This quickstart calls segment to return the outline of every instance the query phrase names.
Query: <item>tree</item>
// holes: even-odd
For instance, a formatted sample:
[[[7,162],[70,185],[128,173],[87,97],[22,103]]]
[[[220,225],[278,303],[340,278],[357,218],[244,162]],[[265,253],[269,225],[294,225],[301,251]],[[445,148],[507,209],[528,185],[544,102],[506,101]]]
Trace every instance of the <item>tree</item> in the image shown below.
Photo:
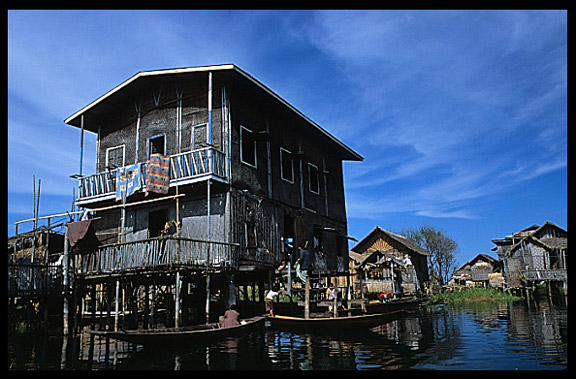
[[[418,229],[410,228],[402,229],[400,233],[420,246],[432,254],[430,260],[431,276],[437,278],[441,285],[447,283],[450,279],[456,267],[456,263],[455,254],[458,248],[458,244],[452,239],[446,235],[444,231],[428,225],[423,225]]]

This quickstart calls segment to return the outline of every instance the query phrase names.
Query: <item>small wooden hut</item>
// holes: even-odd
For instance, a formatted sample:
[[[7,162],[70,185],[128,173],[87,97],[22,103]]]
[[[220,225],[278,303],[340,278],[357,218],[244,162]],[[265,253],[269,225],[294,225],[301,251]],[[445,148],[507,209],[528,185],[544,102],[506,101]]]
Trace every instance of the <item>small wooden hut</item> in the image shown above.
[[[456,283],[464,285],[469,284],[477,286],[490,286],[490,275],[495,273],[500,272],[500,264],[498,260],[486,254],[479,254],[472,259],[464,264],[454,272],[454,279]]]
[[[357,293],[363,291],[369,295],[384,292],[391,292],[394,296],[415,295],[422,292],[426,284],[429,280],[427,264],[427,258],[431,254],[412,241],[403,236],[385,230],[377,226],[349,252],[351,274],[357,278],[353,286]]]

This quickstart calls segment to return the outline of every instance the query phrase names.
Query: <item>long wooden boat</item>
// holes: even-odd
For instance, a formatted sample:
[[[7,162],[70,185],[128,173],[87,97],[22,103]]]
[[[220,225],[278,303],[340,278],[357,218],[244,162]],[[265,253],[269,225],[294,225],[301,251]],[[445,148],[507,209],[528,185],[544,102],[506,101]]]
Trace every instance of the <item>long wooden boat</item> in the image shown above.
[[[264,316],[256,316],[242,321],[240,325],[225,328],[221,328],[219,323],[211,323],[202,325],[174,328],[144,329],[140,330],[104,331],[89,330],[90,334],[131,342],[137,344],[148,346],[159,346],[168,347],[176,345],[180,346],[188,343],[212,341],[232,337],[239,336],[249,332],[263,325]]]
[[[317,330],[347,331],[354,330],[353,328],[369,328],[380,325],[384,323],[396,320],[409,314],[409,312],[402,310],[396,310],[385,313],[369,314],[352,316],[334,317],[312,317],[308,318],[300,317],[278,315],[272,316],[266,316],[273,326],[285,327],[298,329]]]
[[[367,313],[382,313],[394,310],[402,309],[407,310],[417,310],[422,303],[428,299],[426,298],[413,298],[411,299],[406,299],[392,300],[388,302],[384,303],[380,302],[376,303],[372,303],[370,302],[366,304]]]

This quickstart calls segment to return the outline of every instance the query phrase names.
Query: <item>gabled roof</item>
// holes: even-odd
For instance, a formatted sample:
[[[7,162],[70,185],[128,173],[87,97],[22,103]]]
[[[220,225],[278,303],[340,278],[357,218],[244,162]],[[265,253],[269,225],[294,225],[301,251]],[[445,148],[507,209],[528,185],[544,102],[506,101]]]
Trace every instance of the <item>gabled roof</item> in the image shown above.
[[[481,261],[483,261],[491,264],[492,265],[498,263],[498,260],[486,254],[485,254],[480,253],[470,260],[466,262],[461,266],[457,269],[454,271],[456,272],[467,269],[466,265],[467,266],[473,266],[476,262]]]
[[[432,254],[415,243],[407,238],[403,236],[387,231],[377,226],[363,239],[353,248],[351,250],[355,252],[360,253],[364,251],[369,243],[378,237],[379,234],[387,237],[391,240],[403,246],[409,250],[417,254],[427,256],[431,256]]]
[[[510,254],[515,251],[523,245],[529,243],[533,243],[540,246],[549,251],[551,251],[556,248],[565,249],[567,248],[567,238],[547,238],[539,239],[531,235],[528,236],[523,238],[512,246],[510,248],[506,253]]]
[[[351,251],[349,253],[349,257],[355,261],[358,266],[365,266],[375,255],[377,258],[373,263],[374,265],[378,265],[382,264],[387,261],[392,261],[398,265],[405,266],[404,262],[393,254],[395,250],[385,251],[375,250],[362,253],[362,254]]]
[[[238,67],[232,64],[219,65],[147,71],[139,72],[70,116],[64,120],[65,123],[76,127],[81,127],[81,115],[97,117],[104,112],[110,112],[111,105],[117,102],[125,101],[137,95],[153,82],[166,81],[172,83],[177,78],[211,72],[226,76],[229,80],[235,80],[254,87],[256,91],[266,94],[311,125],[314,129],[334,143],[345,153],[343,159],[349,160],[362,161],[363,157],[347,146],[291,105],[262,83]],[[97,125],[90,125],[86,122],[85,129],[97,133]]]
[[[554,223],[546,221],[543,225],[539,226],[535,224],[509,236],[503,238],[490,240],[497,245],[504,245],[504,253],[507,254],[516,249],[525,238],[532,237],[533,240],[548,241],[547,246],[550,247],[567,247],[567,231]],[[566,234],[566,237],[542,238],[537,238],[536,236],[547,227],[551,227],[558,230],[562,234]],[[495,250],[498,248],[494,248],[491,250]]]

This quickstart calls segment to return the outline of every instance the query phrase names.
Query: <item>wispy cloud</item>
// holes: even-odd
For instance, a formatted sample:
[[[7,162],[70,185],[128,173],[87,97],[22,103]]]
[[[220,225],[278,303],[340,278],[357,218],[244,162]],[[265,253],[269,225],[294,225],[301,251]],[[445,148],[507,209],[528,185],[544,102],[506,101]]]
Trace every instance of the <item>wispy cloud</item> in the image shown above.
[[[347,136],[366,157],[365,166],[348,165],[346,169],[349,207],[361,214],[369,214],[372,200],[356,195],[361,191],[384,191],[390,194],[390,201],[380,204],[391,211],[400,210],[430,217],[478,218],[469,201],[497,194],[523,182],[566,167],[566,61],[564,13],[441,11],[437,12],[367,11],[348,12],[328,11],[318,13],[315,25],[308,29],[310,40],[333,59],[347,76],[350,88],[357,96],[356,106],[371,117],[359,119]],[[538,34],[533,45],[526,36],[528,30]],[[515,172],[506,169],[513,166],[523,167]],[[541,148],[541,141],[548,142]]]

